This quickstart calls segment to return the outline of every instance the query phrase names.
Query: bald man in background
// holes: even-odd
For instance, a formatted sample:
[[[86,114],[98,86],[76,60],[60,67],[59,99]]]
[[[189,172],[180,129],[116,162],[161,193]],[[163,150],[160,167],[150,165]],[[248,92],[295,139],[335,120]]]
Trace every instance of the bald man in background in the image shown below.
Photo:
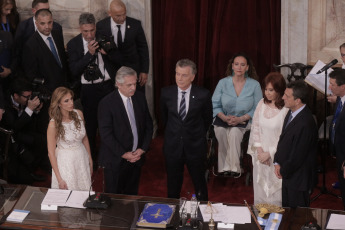
[[[96,26],[96,37],[104,36],[108,38],[112,36],[122,57],[122,66],[129,66],[137,72],[138,80],[137,90],[144,92],[145,90],[145,85],[148,79],[149,65],[149,56],[148,47],[144,31],[139,20],[126,16],[126,5],[120,0],[114,0],[110,3],[109,12],[108,11],[109,17],[106,18],[98,22]]]

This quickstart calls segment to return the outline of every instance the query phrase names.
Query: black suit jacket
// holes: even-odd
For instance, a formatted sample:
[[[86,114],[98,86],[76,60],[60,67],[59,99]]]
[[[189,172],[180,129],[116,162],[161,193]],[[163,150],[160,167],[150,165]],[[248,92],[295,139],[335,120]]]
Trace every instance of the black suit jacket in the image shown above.
[[[18,112],[12,105],[12,101],[10,96],[7,96],[5,102],[5,113],[3,114],[3,118],[0,123],[2,127],[9,130],[13,130],[14,132],[13,136],[16,142],[24,144],[28,146],[32,146],[35,142],[33,133],[34,133],[35,122],[35,118],[36,114],[34,113],[30,117],[24,110],[20,116],[18,116]]]
[[[122,62],[122,66],[127,66],[133,68],[138,74],[142,72],[147,74],[149,70],[149,56],[148,47],[144,31],[141,25],[140,21],[130,17],[126,17],[126,25],[125,38],[121,47],[118,48],[121,54]],[[96,31],[97,37],[102,35],[108,37],[112,36],[111,29],[111,17],[107,17],[96,24]]]
[[[343,104],[343,108],[337,119],[336,123],[335,124],[335,128],[334,147],[335,151],[337,160],[337,170],[340,170],[341,166],[341,165],[345,160],[345,147],[344,143],[345,139],[345,111],[344,106]],[[339,96],[337,99],[336,107],[339,105],[337,104],[341,102],[340,97]]]
[[[14,40],[15,44],[15,67],[21,67],[22,63],[23,48],[26,43],[35,32],[35,28],[33,20],[33,16],[19,23]],[[63,37],[63,34],[61,25],[56,22],[53,22],[53,30],[57,31],[60,35],[59,36]]]
[[[203,88],[193,85],[191,89],[189,101],[189,106],[187,114],[184,120],[181,119],[178,113],[178,87],[174,85],[162,89],[160,101],[161,116],[163,124],[165,128],[164,144],[163,151],[167,158],[180,158],[183,152],[186,154],[186,158],[190,160],[206,156],[206,149],[207,144],[206,139],[206,134],[208,129],[212,122],[212,105],[210,92]]]
[[[70,71],[72,75],[75,80],[80,80],[81,76],[84,72],[87,66],[95,57],[88,52],[84,55],[84,49],[82,36],[83,35],[79,34],[67,43],[67,48],[69,60],[69,65]],[[102,54],[102,58],[104,62],[104,65],[113,82],[115,82],[115,78],[116,72],[121,65],[121,58],[119,52],[115,51],[110,54],[106,55]]]
[[[275,155],[274,162],[277,162],[281,166],[280,173],[288,186],[300,191],[307,191],[314,186],[316,173],[315,166],[316,162],[317,146],[318,133],[316,124],[311,112],[307,106],[299,112],[286,128],[285,126],[290,115],[289,111],[284,122],[283,128],[277,147],[277,151]]]
[[[115,171],[120,170],[120,164],[122,159],[122,155],[128,152],[132,151],[133,141],[133,135],[131,129],[130,122],[124,105],[121,97],[117,89],[115,91],[109,94],[100,101],[98,109],[98,118],[99,130],[101,138],[101,144],[99,154],[99,166],[111,167]],[[146,151],[147,151],[152,138],[153,128],[152,119],[149,112],[144,94],[140,92],[136,91],[134,95],[131,97],[134,110],[138,134],[138,147]],[[141,165],[142,163],[142,159],[135,163]]]
[[[66,85],[68,78],[68,71],[67,58],[64,46],[63,38],[59,32],[53,29],[51,33],[53,38],[62,64],[62,68],[60,67],[49,48],[44,41],[38,32],[36,31],[26,43],[24,47],[23,54],[23,65],[26,76],[31,81],[35,78],[43,78],[45,81],[44,85],[52,92],[58,87]]]

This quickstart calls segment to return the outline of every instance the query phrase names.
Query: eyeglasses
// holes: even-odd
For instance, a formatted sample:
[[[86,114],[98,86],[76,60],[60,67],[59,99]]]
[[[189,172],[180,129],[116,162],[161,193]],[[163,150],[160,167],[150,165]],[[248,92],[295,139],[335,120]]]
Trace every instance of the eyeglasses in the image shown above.
[[[23,97],[29,100],[31,96],[31,94],[26,96],[24,95],[20,95]]]

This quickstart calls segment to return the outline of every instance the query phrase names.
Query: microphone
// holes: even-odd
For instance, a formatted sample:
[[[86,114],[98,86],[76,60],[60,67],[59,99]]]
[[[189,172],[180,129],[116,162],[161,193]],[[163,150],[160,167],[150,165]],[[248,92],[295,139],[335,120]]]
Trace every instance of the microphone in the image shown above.
[[[328,69],[339,62],[337,61],[339,60],[335,59],[333,60],[329,63],[326,65],[315,74],[319,74],[323,72]]]

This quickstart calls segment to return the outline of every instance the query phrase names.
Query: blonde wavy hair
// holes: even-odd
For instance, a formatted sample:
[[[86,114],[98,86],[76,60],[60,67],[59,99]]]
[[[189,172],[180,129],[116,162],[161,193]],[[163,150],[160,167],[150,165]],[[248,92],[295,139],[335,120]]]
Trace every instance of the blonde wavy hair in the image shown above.
[[[51,102],[49,109],[49,113],[50,119],[54,119],[56,130],[56,138],[60,138],[64,139],[65,132],[64,128],[62,124],[62,114],[60,110],[59,105],[63,97],[69,94],[73,97],[74,96],[73,91],[65,87],[58,87],[53,93],[52,95]],[[81,123],[77,113],[77,112],[73,111],[73,110],[69,112],[69,118],[74,121],[75,127],[76,125],[77,130],[80,130],[81,126]]]

